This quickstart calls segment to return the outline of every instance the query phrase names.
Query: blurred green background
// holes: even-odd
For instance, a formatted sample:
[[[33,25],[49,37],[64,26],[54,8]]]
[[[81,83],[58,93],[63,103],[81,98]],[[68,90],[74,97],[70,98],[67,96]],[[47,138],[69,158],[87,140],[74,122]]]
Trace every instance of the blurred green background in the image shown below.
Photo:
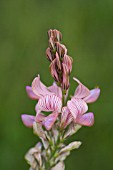
[[[113,1],[111,0],[32,0],[0,0],[0,170],[28,170],[28,166],[24,159],[24,155],[30,147],[35,145],[37,138],[33,135],[32,130],[24,127],[19,116],[23,113],[35,114],[34,107],[36,103],[35,101],[31,101],[27,96],[25,90],[25,85],[30,85],[33,79],[38,73],[41,75],[41,79],[48,87],[53,81],[50,76],[48,67],[49,63],[46,59],[45,55],[45,51],[48,45],[47,31],[51,28],[59,29],[63,35],[63,43],[67,46],[69,55],[73,57],[74,61],[73,66],[73,71],[71,75],[71,85],[70,94],[74,92],[76,85],[72,78],[74,76],[76,76],[90,88],[92,88],[98,85],[101,89],[101,98],[95,103],[90,105],[89,110],[95,112],[95,125],[90,128],[83,127],[77,134],[73,136],[70,140],[81,140],[83,143],[79,150],[73,151],[71,155],[66,161],[66,170],[113,170]]]

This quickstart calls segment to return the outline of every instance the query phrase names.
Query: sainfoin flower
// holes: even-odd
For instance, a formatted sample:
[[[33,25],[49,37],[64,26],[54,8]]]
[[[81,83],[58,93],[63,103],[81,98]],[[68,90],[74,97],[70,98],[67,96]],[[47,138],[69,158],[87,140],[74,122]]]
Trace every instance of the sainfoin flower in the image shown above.
[[[38,136],[41,142],[38,142],[34,147],[29,150],[25,157],[25,158],[30,166],[30,170],[64,170],[65,166],[64,161],[73,149],[78,149],[82,143],[80,141],[76,141],[72,142],[67,145],[63,142],[72,135],[76,133],[82,126],[92,126],[94,123],[94,116],[93,112],[88,112],[88,104],[95,102],[98,98],[100,94],[100,88],[95,88],[90,90],[84,85],[78,79],[74,77],[73,79],[77,82],[78,86],[75,90],[74,95],[67,101],[68,94],[70,85],[69,79],[72,68],[73,59],[68,55],[68,51],[65,45],[61,44],[62,36],[61,32],[55,29],[48,31],[49,42],[49,46],[46,50],[46,56],[50,63],[50,67],[49,65],[51,76],[53,77],[54,81],[52,85],[48,87],[42,83],[39,75],[33,80],[31,86],[26,86],[26,90],[27,94],[32,100],[36,100],[35,111],[36,115],[22,114],[21,118],[25,126],[30,127],[28,128],[33,128],[33,132]]]
[[[75,81],[79,84],[76,90],[75,91],[74,95],[71,100],[70,99],[67,103],[67,107],[69,111],[69,112],[72,116],[73,120],[76,124],[78,124],[86,126],[92,126],[94,122],[94,114],[92,112],[86,113],[88,111],[88,107],[87,103],[91,103],[95,102],[98,98],[100,94],[100,90],[101,89],[97,88],[90,90],[79,81],[78,79],[74,78]]]
[[[49,87],[46,87],[40,80],[40,76],[38,75],[39,76],[35,78],[32,83],[32,86],[27,86],[26,89],[28,96],[32,99],[38,100],[38,103],[37,103],[35,108],[36,112],[36,116],[27,115],[27,114],[22,115],[22,120],[24,124],[28,127],[32,127],[34,121],[40,122],[44,125],[47,130],[50,130],[52,126],[56,120],[58,116],[61,111],[62,105],[62,95],[61,88],[56,85],[56,83],[53,83],[53,85]],[[46,116],[41,113],[42,111],[51,112],[53,112],[48,116]]]

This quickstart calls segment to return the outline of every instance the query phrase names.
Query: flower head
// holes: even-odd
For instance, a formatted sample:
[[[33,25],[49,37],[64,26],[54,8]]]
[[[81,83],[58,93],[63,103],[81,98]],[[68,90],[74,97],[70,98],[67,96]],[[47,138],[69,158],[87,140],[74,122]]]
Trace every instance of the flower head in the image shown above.
[[[75,81],[79,84],[75,91],[74,95],[71,100],[67,102],[67,106],[73,118],[75,123],[86,126],[92,126],[94,123],[94,116],[92,112],[88,113],[86,113],[88,109],[88,107],[87,103],[91,103],[96,101],[98,98],[100,94],[100,89],[98,88],[91,90],[90,90],[79,81],[78,79],[74,78]]]
[[[34,116],[23,114],[22,116],[22,120],[25,126],[26,125],[28,127],[33,127],[33,123],[34,121],[42,123],[42,125],[44,125],[47,130],[49,130],[53,127],[52,126],[56,120],[58,116],[61,111],[62,105],[62,95],[61,88],[57,86],[58,85],[54,82],[52,86],[48,87],[47,87],[40,81],[40,77],[38,74],[38,77],[37,77],[33,80],[32,85],[31,87],[27,86],[27,88],[26,88],[28,96],[32,99],[34,99],[38,100],[38,103],[37,103],[35,108],[36,112],[36,117]],[[42,111],[51,112],[53,113],[48,116],[43,115],[41,112],[44,112]]]

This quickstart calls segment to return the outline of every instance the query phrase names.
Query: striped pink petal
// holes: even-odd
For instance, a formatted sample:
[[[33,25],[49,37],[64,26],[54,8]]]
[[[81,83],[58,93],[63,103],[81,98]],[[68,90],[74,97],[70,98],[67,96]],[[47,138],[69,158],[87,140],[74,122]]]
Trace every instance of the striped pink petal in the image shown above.
[[[39,99],[37,95],[35,95],[31,87],[30,86],[26,86],[26,90],[27,94],[29,97],[30,98],[34,100],[38,100]]]
[[[54,82],[52,86],[48,87],[48,89],[60,98],[62,98],[62,92],[60,86],[59,88],[55,82]]]
[[[100,94],[100,89],[99,88],[95,88],[95,89],[90,90],[90,94],[86,97],[85,96],[84,100],[86,103],[91,103],[95,102],[98,98]]]
[[[78,117],[76,121],[76,123],[84,126],[92,126],[94,123],[94,114],[90,112],[91,113],[87,113],[83,115],[79,116]]]
[[[77,116],[80,115],[84,114],[88,109],[88,107],[86,103],[81,99],[78,99],[73,97],[70,101],[67,102],[67,106],[71,113],[74,119],[76,120]]]
[[[24,125],[30,128],[34,127],[33,126],[33,122],[35,121],[35,116],[24,114],[20,116],[22,117],[21,118]]]
[[[80,82],[77,78],[72,78],[79,84],[78,87],[77,86],[76,90],[74,94],[74,97],[78,98],[82,98],[87,97],[90,93],[89,89]]]
[[[32,83],[32,89],[34,94],[38,96],[38,98],[42,97],[48,94],[52,94],[47,88],[40,80],[40,76],[38,75],[39,76],[35,78]]]
[[[47,95],[39,99],[39,100],[36,106],[36,112],[39,113],[42,111],[47,111],[48,112],[52,111],[60,113],[61,112],[62,102],[60,98],[53,94],[54,95]]]
[[[50,130],[55,122],[58,116],[58,113],[53,113],[51,114],[45,118],[45,119],[42,123],[48,131],[49,130]]]
[[[73,117],[68,108],[68,106],[67,108],[66,106],[62,108],[61,121],[61,127],[65,128],[73,121]]]

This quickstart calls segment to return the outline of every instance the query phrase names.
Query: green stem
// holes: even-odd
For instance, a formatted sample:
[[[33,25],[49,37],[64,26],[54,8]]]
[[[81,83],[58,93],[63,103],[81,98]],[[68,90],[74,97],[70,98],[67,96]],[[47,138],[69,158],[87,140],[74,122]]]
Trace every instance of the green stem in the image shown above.
[[[62,89],[62,106],[65,106],[65,99],[66,91]]]
[[[60,144],[63,143],[63,139],[61,138],[62,134],[62,132],[60,131],[57,142],[54,144],[51,154],[48,158],[48,159],[45,165],[45,170],[49,170],[54,166],[55,166],[54,160],[55,161],[54,159],[56,159],[56,154],[58,151]],[[53,163],[50,162],[52,161]],[[53,161],[51,160],[53,159]]]

